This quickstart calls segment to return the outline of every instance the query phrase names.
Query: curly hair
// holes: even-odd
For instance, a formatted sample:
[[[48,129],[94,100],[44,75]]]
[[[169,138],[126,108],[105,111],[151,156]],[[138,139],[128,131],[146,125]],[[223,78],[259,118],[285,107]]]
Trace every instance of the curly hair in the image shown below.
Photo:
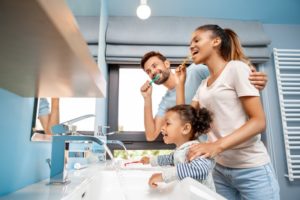
[[[182,104],[184,105],[177,105],[168,109],[167,112],[176,112],[180,117],[183,123],[190,123],[192,127],[192,132],[191,130],[192,135],[191,139],[197,139],[200,135],[205,134],[210,130],[212,121],[213,121],[212,115],[210,111],[205,108],[201,108],[197,111],[195,108],[190,105],[186,105]]]

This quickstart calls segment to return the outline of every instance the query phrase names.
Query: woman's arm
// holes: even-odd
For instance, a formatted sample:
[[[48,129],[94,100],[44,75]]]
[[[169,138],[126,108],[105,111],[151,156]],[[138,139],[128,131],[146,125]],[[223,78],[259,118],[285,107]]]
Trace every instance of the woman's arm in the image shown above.
[[[266,126],[265,116],[263,110],[260,99],[260,97],[252,96],[248,96],[246,97],[240,97],[241,102],[246,113],[248,117],[248,121],[242,126],[236,130],[232,133],[224,137],[219,139],[215,142],[211,143],[197,144],[191,147],[188,153],[188,160],[192,160],[199,156],[206,157],[214,157],[219,154],[238,145],[243,143],[264,130]]]
[[[185,104],[185,90],[186,72],[186,67],[183,65],[179,65],[181,66],[177,67],[175,71],[178,83],[177,82],[176,89],[176,105]]]

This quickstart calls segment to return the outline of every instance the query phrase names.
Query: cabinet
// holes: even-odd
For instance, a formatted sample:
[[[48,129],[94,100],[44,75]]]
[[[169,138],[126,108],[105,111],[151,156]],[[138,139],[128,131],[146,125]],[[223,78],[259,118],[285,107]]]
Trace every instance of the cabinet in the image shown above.
[[[64,1],[58,0],[28,0],[24,1],[14,0],[0,0],[0,87],[21,96],[28,97],[38,96],[41,97],[101,97],[105,96],[106,90],[106,82],[104,77],[89,51],[72,13]]]

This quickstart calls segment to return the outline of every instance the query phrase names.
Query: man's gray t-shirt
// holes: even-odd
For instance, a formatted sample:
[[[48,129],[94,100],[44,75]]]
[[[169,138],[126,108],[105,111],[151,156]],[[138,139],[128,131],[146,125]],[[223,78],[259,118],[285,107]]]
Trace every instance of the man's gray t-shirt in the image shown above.
[[[206,66],[202,65],[191,64],[187,69],[187,75],[185,85],[185,102],[186,104],[190,104],[196,92],[202,81],[202,80],[206,79],[209,75],[209,72]],[[176,90],[175,88],[171,90],[168,90],[164,96],[163,97],[159,105],[158,110],[156,114],[157,117],[162,117],[164,116],[167,109],[176,105]]]

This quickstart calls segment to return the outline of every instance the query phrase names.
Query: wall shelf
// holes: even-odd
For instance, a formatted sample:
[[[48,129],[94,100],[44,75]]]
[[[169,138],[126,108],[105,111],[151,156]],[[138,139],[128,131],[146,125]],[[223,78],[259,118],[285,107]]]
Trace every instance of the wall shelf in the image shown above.
[[[106,82],[103,75],[97,65],[89,51],[86,43],[76,23],[74,16],[64,1],[58,0],[29,0],[25,1],[11,0],[0,0],[0,87],[21,96],[28,97],[101,97],[105,96],[106,90]]]

